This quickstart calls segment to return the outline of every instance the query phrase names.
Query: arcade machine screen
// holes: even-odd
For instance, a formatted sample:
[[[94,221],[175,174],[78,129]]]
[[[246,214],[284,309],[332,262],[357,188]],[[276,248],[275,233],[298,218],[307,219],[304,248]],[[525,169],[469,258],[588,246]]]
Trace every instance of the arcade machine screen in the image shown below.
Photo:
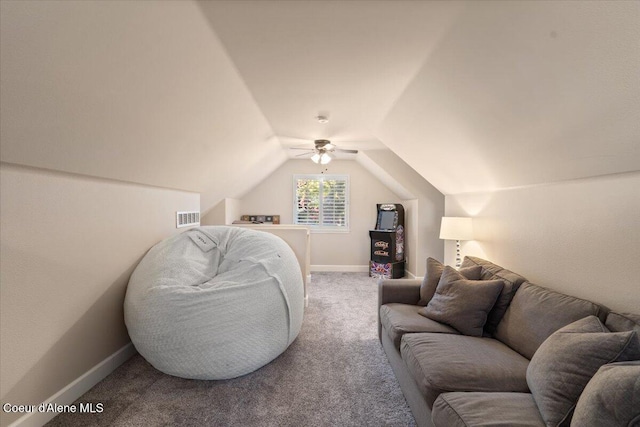
[[[379,226],[379,230],[396,230],[396,221],[397,211],[380,211]]]

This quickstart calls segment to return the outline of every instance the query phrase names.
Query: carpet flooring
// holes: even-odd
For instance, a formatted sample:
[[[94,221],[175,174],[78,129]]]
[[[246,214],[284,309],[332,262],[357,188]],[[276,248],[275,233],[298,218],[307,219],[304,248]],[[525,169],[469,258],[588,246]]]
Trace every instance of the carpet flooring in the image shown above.
[[[60,414],[46,426],[244,426],[416,426],[413,418],[378,340],[376,308],[377,292],[376,280],[368,277],[366,273],[323,273],[313,273],[309,293],[309,302],[300,334],[293,344],[279,357],[259,370],[239,378],[222,381],[187,380],[167,375],[156,370],[139,355],[133,357],[75,402],[103,403],[104,411],[99,414]]]

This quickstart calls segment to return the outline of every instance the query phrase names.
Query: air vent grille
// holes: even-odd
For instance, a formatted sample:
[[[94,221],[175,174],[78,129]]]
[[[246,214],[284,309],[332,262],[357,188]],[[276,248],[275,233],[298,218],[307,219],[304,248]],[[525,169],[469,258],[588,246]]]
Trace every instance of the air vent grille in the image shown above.
[[[183,212],[176,212],[176,227],[179,228],[191,226],[200,226],[200,212],[196,211],[185,211]]]

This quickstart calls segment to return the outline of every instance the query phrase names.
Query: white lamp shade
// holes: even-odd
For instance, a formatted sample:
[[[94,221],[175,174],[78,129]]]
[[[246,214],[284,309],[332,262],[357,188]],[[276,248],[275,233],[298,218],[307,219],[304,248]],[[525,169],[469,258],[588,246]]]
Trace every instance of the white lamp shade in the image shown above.
[[[320,164],[327,164],[332,160],[331,156],[327,153],[326,152],[322,154],[320,158]]]
[[[319,164],[317,163],[324,165],[329,163],[332,159],[332,157],[326,151],[324,152],[317,152],[312,155],[311,159],[314,163]]]
[[[466,217],[442,217],[440,233],[440,239],[451,240],[473,240],[472,218]]]

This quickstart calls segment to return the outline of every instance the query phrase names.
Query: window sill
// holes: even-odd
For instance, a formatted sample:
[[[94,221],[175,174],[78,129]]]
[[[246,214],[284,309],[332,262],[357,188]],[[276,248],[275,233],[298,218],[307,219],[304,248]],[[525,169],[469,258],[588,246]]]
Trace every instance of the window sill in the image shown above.
[[[339,228],[341,229],[327,228],[317,228],[309,227],[311,233],[314,234],[345,234],[350,233],[350,229],[346,228],[347,229]]]

